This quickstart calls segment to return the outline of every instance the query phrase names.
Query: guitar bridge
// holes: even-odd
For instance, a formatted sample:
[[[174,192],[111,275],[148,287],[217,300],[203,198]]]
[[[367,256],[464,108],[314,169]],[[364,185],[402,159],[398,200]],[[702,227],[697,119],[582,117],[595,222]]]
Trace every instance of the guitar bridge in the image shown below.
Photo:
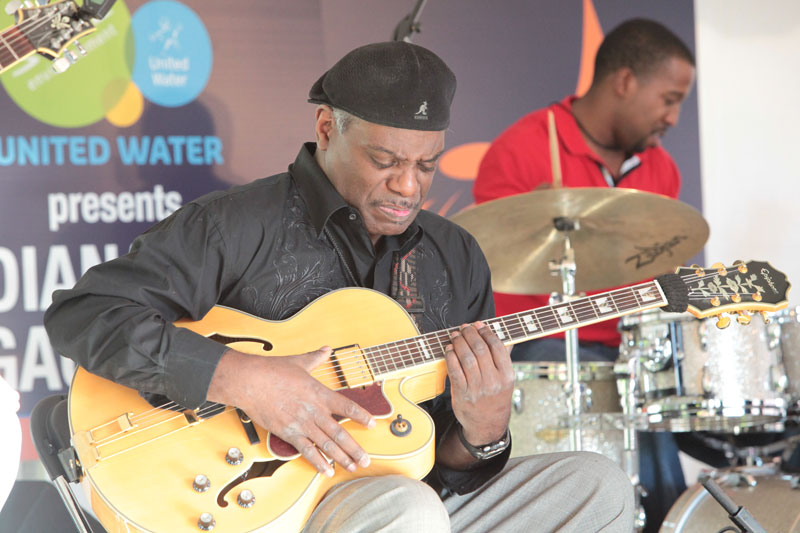
[[[72,437],[72,444],[81,460],[82,468],[87,469],[98,463],[101,457],[96,445],[97,441],[111,435],[127,432],[135,427],[130,418],[131,413],[125,413],[115,419],[90,430],[75,433]]]

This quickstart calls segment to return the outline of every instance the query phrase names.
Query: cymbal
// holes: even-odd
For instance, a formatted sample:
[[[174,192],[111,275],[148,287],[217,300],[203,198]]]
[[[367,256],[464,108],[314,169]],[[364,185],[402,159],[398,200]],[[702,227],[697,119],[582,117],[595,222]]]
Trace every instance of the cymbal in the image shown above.
[[[611,188],[561,188],[542,190],[506,197],[468,208],[452,216],[451,220],[463,227],[475,237],[487,258],[492,275],[494,290],[514,294],[538,294],[563,291],[561,277],[551,275],[549,263],[564,256],[565,235],[569,236],[571,246],[574,250],[576,266],[576,291],[589,291],[629,284],[672,271],[699,252],[709,237],[709,227],[699,211],[685,203],[660,195],[631,189]],[[555,225],[565,228],[575,223],[575,230],[561,231]]]

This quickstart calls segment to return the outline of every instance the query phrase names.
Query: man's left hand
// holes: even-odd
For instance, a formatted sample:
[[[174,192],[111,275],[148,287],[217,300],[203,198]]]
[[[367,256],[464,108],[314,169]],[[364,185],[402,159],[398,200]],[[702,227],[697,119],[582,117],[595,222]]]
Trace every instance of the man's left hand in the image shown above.
[[[452,406],[456,417],[463,428],[463,434],[467,442],[476,446],[493,442],[503,437],[509,421],[514,383],[514,374],[508,349],[491,329],[480,321],[474,324],[462,326],[459,332],[452,334],[451,339],[452,345],[447,347],[445,357],[451,385]]]

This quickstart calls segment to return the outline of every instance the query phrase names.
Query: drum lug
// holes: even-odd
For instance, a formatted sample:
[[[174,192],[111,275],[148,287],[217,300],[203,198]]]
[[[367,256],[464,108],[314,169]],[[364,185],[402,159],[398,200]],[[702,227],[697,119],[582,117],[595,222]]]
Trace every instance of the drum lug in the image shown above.
[[[725,477],[723,481],[726,486],[733,487],[741,487],[743,486],[756,487],[758,483],[757,479],[753,475],[739,472],[730,472]]]
[[[773,390],[782,393],[786,392],[788,388],[788,377],[782,365],[770,365],[769,369],[771,386]]]
[[[701,385],[704,393],[709,395],[712,391],[713,385],[708,364],[709,363],[705,363],[702,369],[701,380]]]
[[[699,324],[698,329],[699,341],[700,347],[703,352],[708,351],[708,342],[707,325],[707,321],[704,320]]]
[[[524,394],[522,389],[515,387],[512,396],[512,405],[514,412],[518,414],[522,412],[524,408]]]

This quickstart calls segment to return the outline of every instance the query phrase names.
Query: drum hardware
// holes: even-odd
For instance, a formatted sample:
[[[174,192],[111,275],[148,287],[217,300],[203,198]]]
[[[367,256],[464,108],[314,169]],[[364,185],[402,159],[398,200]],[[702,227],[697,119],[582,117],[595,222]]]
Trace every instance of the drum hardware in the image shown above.
[[[660,533],[701,533],[729,531],[765,531],[787,533],[800,533],[800,495],[797,488],[797,477],[782,475],[775,462],[757,467],[739,467],[721,470],[713,470],[705,474],[699,483],[689,488],[674,504],[661,526]],[[746,508],[757,523],[740,521],[746,515],[741,511]],[[730,500],[723,506],[717,501],[717,495]],[[731,528],[730,521],[736,523],[736,528]],[[717,491],[716,496],[711,490]]]
[[[714,481],[709,475],[700,482],[705,488],[726,511],[731,521],[741,529],[741,533],[767,533],[766,531],[750,513],[742,506],[738,506]],[[755,479],[752,485],[750,486],[755,486]]]

